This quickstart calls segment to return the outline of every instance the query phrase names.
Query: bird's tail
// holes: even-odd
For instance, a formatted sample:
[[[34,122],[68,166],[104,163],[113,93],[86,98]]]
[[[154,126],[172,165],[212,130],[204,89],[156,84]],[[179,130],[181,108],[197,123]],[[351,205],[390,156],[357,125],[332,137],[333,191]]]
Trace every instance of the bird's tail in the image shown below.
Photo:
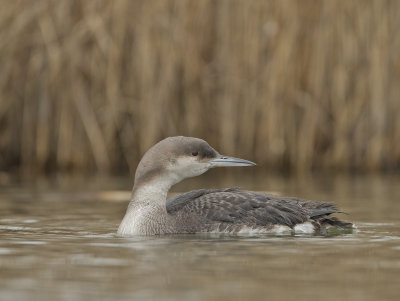
[[[329,233],[351,233],[354,227],[353,223],[343,221],[335,217],[327,216],[321,216],[318,220],[314,221],[318,224],[316,225],[314,224],[315,228],[320,231],[318,232],[323,235],[327,235],[329,231]]]

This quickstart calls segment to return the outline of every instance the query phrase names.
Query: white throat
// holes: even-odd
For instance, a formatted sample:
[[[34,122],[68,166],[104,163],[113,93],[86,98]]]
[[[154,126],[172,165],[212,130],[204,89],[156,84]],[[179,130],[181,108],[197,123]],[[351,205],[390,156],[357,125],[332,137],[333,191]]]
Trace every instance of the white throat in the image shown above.
[[[132,193],[132,198],[125,215],[118,229],[118,234],[123,235],[147,235],[161,232],[161,229],[166,227],[167,220],[166,203],[167,194],[171,186],[171,182],[165,178],[165,180],[158,178],[157,180],[153,179],[134,186]]]
[[[145,203],[150,203],[148,204],[154,203],[165,206],[165,202],[167,197],[168,192],[172,185],[170,181],[166,181],[162,179],[156,180],[151,180],[145,183],[141,183],[141,184],[134,187],[132,193],[132,202]]]

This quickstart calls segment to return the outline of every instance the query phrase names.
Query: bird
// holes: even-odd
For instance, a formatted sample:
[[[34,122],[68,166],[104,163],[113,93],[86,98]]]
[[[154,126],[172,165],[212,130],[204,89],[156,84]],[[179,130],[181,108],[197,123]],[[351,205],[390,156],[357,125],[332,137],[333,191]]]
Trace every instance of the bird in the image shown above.
[[[236,187],[217,189],[201,189],[183,193],[171,198],[167,199],[168,192],[172,186],[187,178],[198,176],[215,167],[227,167],[252,166],[257,165],[248,160],[222,155],[213,148],[204,140],[192,137],[177,136],[165,138],[150,148],[144,155],[137,166],[131,198],[125,215],[116,233],[121,236],[154,235],[196,233],[228,233],[232,234],[245,233],[288,234],[305,233],[326,235],[328,227],[334,227],[340,229],[352,229],[353,223],[342,221],[330,215],[339,212],[334,203],[304,200],[296,197],[284,197],[266,193],[243,190]]]

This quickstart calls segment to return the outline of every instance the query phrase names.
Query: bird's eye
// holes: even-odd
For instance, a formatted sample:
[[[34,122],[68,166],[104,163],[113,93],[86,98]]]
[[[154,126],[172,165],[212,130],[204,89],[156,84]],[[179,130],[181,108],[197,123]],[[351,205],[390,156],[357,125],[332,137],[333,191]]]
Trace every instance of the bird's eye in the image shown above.
[[[196,152],[192,152],[192,156],[197,156],[198,154],[197,150]]]

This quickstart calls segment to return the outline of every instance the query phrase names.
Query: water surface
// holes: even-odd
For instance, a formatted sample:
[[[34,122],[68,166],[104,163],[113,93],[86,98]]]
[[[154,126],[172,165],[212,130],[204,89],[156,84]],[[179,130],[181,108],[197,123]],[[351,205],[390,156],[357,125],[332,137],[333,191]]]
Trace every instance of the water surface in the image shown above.
[[[112,192],[117,189],[130,189],[130,179],[116,179],[57,181],[49,181],[3,186],[0,193],[0,300],[254,300],[399,300],[400,258],[400,178],[387,176],[341,177],[322,176],[302,178],[233,174],[212,173],[180,184],[174,189],[182,191],[203,187],[222,187],[239,185],[248,189],[276,191],[283,194],[324,201],[334,201],[349,214],[341,217],[357,224],[358,229],[355,233],[324,237],[319,236],[217,235],[185,235],[125,238],[116,237],[115,232],[127,206],[128,191]]]

